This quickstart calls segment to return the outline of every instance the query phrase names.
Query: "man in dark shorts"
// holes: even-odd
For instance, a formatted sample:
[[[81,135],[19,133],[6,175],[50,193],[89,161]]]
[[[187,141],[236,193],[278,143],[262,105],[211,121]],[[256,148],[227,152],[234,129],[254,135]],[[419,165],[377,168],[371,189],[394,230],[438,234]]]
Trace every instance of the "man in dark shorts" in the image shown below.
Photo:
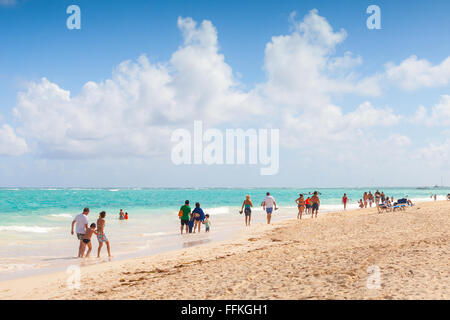
[[[314,211],[317,219],[318,209],[319,211],[320,200],[318,196],[318,192],[316,191],[314,191],[312,198],[311,196],[312,208],[312,219],[314,216]]]
[[[183,234],[183,230],[185,225],[186,233],[189,233],[189,224],[191,209],[189,205],[189,200],[186,200],[184,205],[180,208],[180,212],[182,212],[182,214],[180,217],[181,226],[180,228],[181,234]]]

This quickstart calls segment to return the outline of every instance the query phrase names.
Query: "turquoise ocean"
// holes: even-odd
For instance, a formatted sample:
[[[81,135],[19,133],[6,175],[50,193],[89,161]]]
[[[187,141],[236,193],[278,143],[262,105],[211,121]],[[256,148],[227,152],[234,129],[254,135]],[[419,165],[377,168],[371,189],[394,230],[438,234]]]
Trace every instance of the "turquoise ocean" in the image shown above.
[[[35,273],[58,270],[73,264],[80,263],[76,257],[77,241],[70,233],[70,226],[74,216],[81,212],[84,207],[90,207],[89,222],[95,222],[100,211],[105,210],[107,214],[106,233],[111,243],[114,259],[143,256],[174,249],[188,248],[194,245],[227,238],[235,232],[245,229],[242,216],[238,212],[246,194],[250,194],[255,207],[252,216],[254,223],[263,223],[265,216],[259,205],[264,198],[267,191],[271,192],[280,208],[274,216],[274,220],[296,217],[295,201],[299,193],[307,194],[316,190],[320,192],[321,204],[320,213],[342,210],[341,197],[346,192],[350,200],[349,208],[357,208],[357,202],[364,192],[378,189],[390,197],[399,198],[408,197],[416,202],[431,201],[431,194],[437,194],[439,200],[443,200],[450,191],[450,187],[420,188],[329,188],[325,189],[271,188],[193,188],[187,189],[163,188],[159,189],[121,188],[88,189],[78,188],[48,188],[44,189],[14,188],[0,188],[0,280],[29,275]],[[212,225],[211,234],[179,235],[179,221],[177,215],[179,208],[187,198],[192,204],[199,201],[205,212],[210,214]],[[129,221],[120,221],[118,218],[120,208],[129,213]],[[87,264],[107,260],[91,259],[81,262]],[[93,240],[93,251],[97,250],[97,241]],[[102,256],[106,257],[106,250]]]

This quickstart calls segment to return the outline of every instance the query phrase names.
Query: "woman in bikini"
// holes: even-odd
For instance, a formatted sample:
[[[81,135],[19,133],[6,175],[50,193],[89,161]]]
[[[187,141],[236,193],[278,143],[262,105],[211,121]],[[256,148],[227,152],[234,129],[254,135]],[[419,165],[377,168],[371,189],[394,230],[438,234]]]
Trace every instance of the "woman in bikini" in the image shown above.
[[[240,213],[242,214],[242,213],[244,209],[245,217],[245,222],[246,226],[250,226],[251,216],[251,207],[253,207],[252,202],[250,198],[250,195],[246,195],[246,198],[243,203],[241,209]],[[245,206],[245,210],[244,208]]]
[[[297,203],[298,207],[298,212],[297,219],[301,219],[302,217],[302,215],[305,209],[305,202],[303,194],[299,194],[299,198],[298,198],[294,201]]]

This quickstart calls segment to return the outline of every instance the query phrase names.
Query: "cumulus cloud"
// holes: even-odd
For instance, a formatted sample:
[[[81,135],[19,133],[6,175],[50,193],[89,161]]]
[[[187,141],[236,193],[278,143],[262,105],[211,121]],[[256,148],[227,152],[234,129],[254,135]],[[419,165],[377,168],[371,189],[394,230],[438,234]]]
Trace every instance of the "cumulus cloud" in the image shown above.
[[[412,90],[423,87],[435,87],[448,85],[450,81],[450,56],[437,65],[433,65],[427,59],[419,59],[414,55],[404,60],[398,65],[391,63],[387,64],[386,67],[385,75],[388,80],[406,90]]]
[[[419,106],[419,107],[414,115],[410,120],[412,123],[419,124],[423,124],[427,126],[450,126],[450,95],[442,95],[439,103],[432,107],[430,113],[428,111],[424,106]]]
[[[5,124],[0,127],[0,155],[7,156],[18,156],[23,154],[28,151],[28,147],[26,141],[22,138],[17,136],[14,130],[11,126]]]
[[[321,143],[365,138],[365,129],[373,127],[395,125],[400,118],[389,108],[378,109],[366,101],[353,111],[346,113],[332,101],[335,95],[356,94],[362,96],[373,96],[381,93],[377,76],[361,78],[354,69],[362,63],[362,59],[348,51],[342,56],[335,56],[336,47],[344,42],[347,34],[343,29],[335,31],[324,17],[319,16],[317,10],[312,10],[298,23],[291,14],[292,31],[288,35],[273,36],[265,48],[264,68],[267,79],[250,90],[244,91],[219,49],[217,30],[211,22],[206,20],[199,24],[191,18],[178,18],[178,26],[183,36],[183,43],[172,55],[169,61],[158,63],[151,63],[144,54],[135,61],[125,61],[114,70],[110,79],[102,82],[87,82],[76,96],[46,78],[30,83],[25,91],[19,93],[14,113],[19,125],[16,132],[29,141],[34,151],[44,157],[146,157],[166,153],[170,145],[170,133],[177,128],[191,126],[194,120],[203,120],[207,126],[219,125],[226,126],[245,125],[250,118],[264,125],[271,124],[282,128],[282,142],[293,147],[298,141],[297,136],[309,137]]]
[[[148,156],[163,153],[167,148],[171,130],[199,118],[211,124],[231,120],[238,110],[243,115],[247,107],[252,113],[252,95],[241,92],[229,66],[224,61],[224,57],[218,52],[217,31],[209,21],[204,21],[198,26],[196,22],[189,18],[178,18],[178,25],[184,36],[184,44],[175,52],[168,63],[153,64],[144,56],[139,57],[136,62],[126,61],[120,64],[114,71],[111,78],[101,83],[89,82],[84,85],[79,95],[71,97],[71,93],[45,78],[36,83],[30,83],[26,91],[19,93],[14,113],[21,125],[18,130],[23,136],[36,142],[38,149],[44,156],[55,157],[73,156],[77,157],[94,156]]]

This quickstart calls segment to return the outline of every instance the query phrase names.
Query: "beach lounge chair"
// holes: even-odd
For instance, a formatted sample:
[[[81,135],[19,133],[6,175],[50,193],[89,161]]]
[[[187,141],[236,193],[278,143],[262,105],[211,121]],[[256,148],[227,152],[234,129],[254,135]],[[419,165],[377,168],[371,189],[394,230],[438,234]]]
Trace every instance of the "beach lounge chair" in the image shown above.
[[[393,207],[393,211],[400,210],[406,210],[406,207],[408,207],[408,200],[405,198],[401,198],[403,199],[398,199],[396,203],[395,203]]]
[[[392,210],[392,206],[390,206],[384,203],[380,203],[382,204],[379,204],[378,208],[378,212],[380,213],[384,211],[387,212]]]

